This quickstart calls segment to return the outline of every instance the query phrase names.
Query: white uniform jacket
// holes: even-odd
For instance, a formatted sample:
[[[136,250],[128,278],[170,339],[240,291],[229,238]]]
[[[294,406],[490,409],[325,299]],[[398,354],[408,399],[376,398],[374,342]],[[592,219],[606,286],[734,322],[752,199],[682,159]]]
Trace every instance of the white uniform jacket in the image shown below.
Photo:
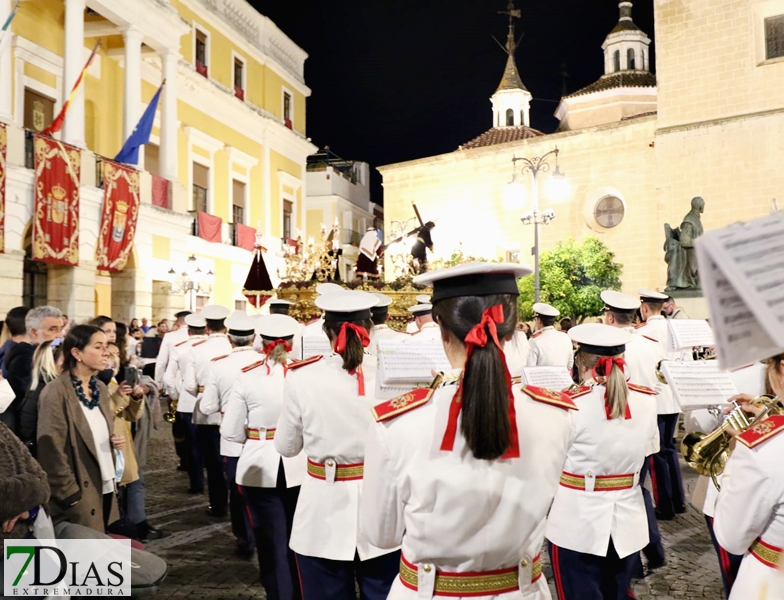
[[[237,465],[236,482],[242,485],[251,487],[276,488],[278,471],[281,459],[272,439],[267,439],[267,431],[275,432],[283,403],[284,385],[286,370],[282,365],[269,363],[269,374],[266,365],[261,365],[239,375],[236,379],[225,412],[221,428],[222,439],[241,445],[241,454]],[[287,487],[300,486],[306,476],[306,455],[302,452],[292,458],[282,458]],[[259,431],[259,439],[247,439],[246,426]]]
[[[605,557],[611,538],[618,554],[622,558],[640,550],[649,543],[646,512],[639,477],[653,431],[658,437],[655,400],[653,396],[629,390],[628,401],[631,419],[607,419],[604,399],[605,389],[604,385],[595,385],[589,393],[573,398],[579,409],[575,414],[576,438],[568,453],[564,471],[568,474],[585,477],[585,490],[559,485],[547,522],[546,538],[556,545],[578,552]],[[634,487],[618,490],[589,490],[601,476],[616,476],[632,475]]]
[[[719,492],[713,482],[711,477],[700,475],[692,493],[691,501],[694,506],[703,512],[705,516],[713,517],[715,513],[715,505]],[[720,426],[723,418],[704,408],[685,412],[683,417],[685,432],[690,433],[709,433]],[[722,474],[718,478],[721,485]]]
[[[173,347],[181,342],[186,341],[189,337],[187,325],[165,334],[162,340],[158,355],[156,359],[155,374],[155,381],[161,390],[165,372],[171,357],[171,352]]]
[[[379,340],[405,340],[410,339],[410,336],[402,332],[397,331],[384,324],[379,325],[374,325],[370,333],[370,343],[367,350],[371,355],[376,356],[377,354],[377,346]]]
[[[633,335],[631,340],[625,345],[624,359],[626,360],[628,369],[627,374],[632,382],[648,387],[656,391],[657,413],[662,406],[660,399],[662,393],[661,388],[666,386],[656,379],[655,371],[657,364],[663,357],[659,344],[640,335]],[[660,452],[660,437],[658,431],[658,424],[651,440],[651,445],[645,455],[649,456]],[[623,328],[633,333],[633,327]],[[671,400],[672,395],[667,393],[667,397]]]
[[[664,359],[671,360],[693,360],[692,356],[690,351],[669,351],[667,334],[668,328],[666,319],[662,316],[652,316],[644,323],[634,328],[634,333],[650,341],[659,343],[660,353],[657,362]],[[657,411],[659,415],[673,414],[681,412],[681,408],[668,385],[661,384],[653,389],[657,390]],[[631,380],[642,385],[649,385],[633,379]]]
[[[510,373],[512,377],[519,377],[522,373],[522,369],[527,365],[527,361],[530,354],[530,343],[526,334],[522,331],[516,330],[513,335],[512,339],[503,345],[503,350],[506,357],[506,362]]]
[[[184,375],[183,389],[197,398],[193,413],[193,423],[201,425],[220,425],[220,414],[205,415],[199,408],[202,395],[209,378],[209,371],[210,363],[213,358],[231,353],[232,347],[226,334],[219,333],[210,335],[201,343],[196,342],[193,346],[193,359],[188,365]]]
[[[192,413],[196,402],[196,397],[184,389],[184,376],[194,359],[193,344],[207,338],[203,335],[196,335],[190,337],[185,343],[181,343],[173,347],[164,377],[165,388],[170,397],[178,400],[177,412]]]
[[[780,460],[784,452],[784,432],[779,432],[755,447],[749,449],[738,440],[725,470],[715,512],[714,531],[719,544],[730,553],[741,555],[745,554],[736,580],[733,585],[729,600],[742,600],[762,598],[773,600],[783,596],[773,594],[773,589],[780,590],[782,573],[778,569],[765,565],[756,557],[748,552],[757,539],[771,546],[784,549],[784,471]]]
[[[253,350],[252,346],[234,347],[229,355],[219,359],[211,361],[208,365],[208,376],[202,397],[199,404],[199,409],[204,415],[223,414],[226,410],[227,403],[232,393],[232,388],[243,368],[264,358],[263,356]],[[220,446],[220,456],[239,457],[242,449],[241,444],[230,442],[221,435]]]
[[[290,373],[286,378],[284,389],[284,402],[274,439],[275,447],[282,456],[294,457],[303,450],[311,461],[324,465],[329,461],[342,465],[364,464],[366,432],[373,421],[371,409],[377,402],[374,395],[376,369],[374,360],[366,353],[363,364],[365,396],[358,396],[358,378],[342,369],[342,356],[334,355]],[[303,482],[296,509],[290,543],[291,549],[300,554],[334,560],[351,561],[357,552],[362,561],[390,552],[371,546],[359,530],[359,514],[363,483],[361,479],[331,482],[307,475]]]
[[[574,351],[571,339],[567,334],[555,329],[552,325],[535,332],[529,340],[530,350],[526,366],[554,366],[565,367],[571,371],[574,360]]]
[[[476,572],[518,567],[522,594],[505,594],[502,598],[549,599],[550,595],[544,576],[532,584],[532,560],[541,552],[545,518],[557,488],[566,455],[575,435],[572,410],[537,402],[514,387],[520,458],[489,460],[475,459],[458,428],[453,451],[440,451],[460,370],[449,374],[451,381],[435,390],[429,402],[402,415],[374,424],[368,434],[364,494],[361,517],[362,528],[370,541],[380,547],[394,548],[402,544],[402,552],[408,562],[421,568],[423,562],[445,572]],[[405,587],[398,577],[390,590],[389,599],[416,599],[418,593]]]
[[[434,340],[441,340],[441,333],[440,326],[434,322],[426,322],[419,331],[414,332],[410,337],[409,340],[413,341]]]

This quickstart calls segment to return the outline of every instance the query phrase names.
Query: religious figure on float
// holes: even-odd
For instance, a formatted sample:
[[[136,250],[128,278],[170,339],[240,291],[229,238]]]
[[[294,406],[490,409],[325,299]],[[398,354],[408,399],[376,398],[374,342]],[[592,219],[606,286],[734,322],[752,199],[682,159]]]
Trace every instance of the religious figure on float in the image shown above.
[[[705,201],[699,195],[691,200],[691,209],[684,218],[680,227],[673,229],[669,224],[665,224],[665,241],[664,245],[665,261],[668,266],[667,286],[664,291],[673,291],[681,289],[700,289],[698,266],[695,245],[696,239],[704,233],[701,216],[705,208]]]

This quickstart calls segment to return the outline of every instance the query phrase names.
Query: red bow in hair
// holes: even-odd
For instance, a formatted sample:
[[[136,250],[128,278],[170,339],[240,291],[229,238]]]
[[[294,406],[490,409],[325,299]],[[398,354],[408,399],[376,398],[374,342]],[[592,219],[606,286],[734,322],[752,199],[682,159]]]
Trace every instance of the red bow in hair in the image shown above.
[[[267,375],[270,375],[271,370],[267,361],[267,357],[278,345],[283,345],[287,352],[290,352],[292,349],[292,345],[287,341],[280,339],[276,339],[268,344],[264,345],[262,349],[263,353],[266,355],[264,361],[267,371]],[[283,370],[286,370],[285,365]]]
[[[597,362],[592,371],[593,378],[598,382],[602,383],[606,381],[612,369],[613,365],[617,366],[624,374],[627,363],[623,358],[607,357],[600,357]],[[609,399],[605,387],[605,407],[607,420],[611,420],[611,409],[609,405]],[[631,419],[632,417],[628,403],[625,409],[624,419]],[[626,377],[627,381],[630,378]]]
[[[342,354],[346,347],[347,340],[346,337],[348,330],[352,330],[358,337],[363,347],[367,347],[370,343],[370,338],[368,332],[364,327],[347,322],[344,322],[340,329],[334,348],[338,354]],[[355,369],[348,372],[352,375],[356,374],[358,379],[358,396],[365,396],[364,376],[361,364]]]
[[[466,352],[466,365],[475,346],[485,347],[490,339],[497,347],[504,366],[505,377],[509,400],[508,413],[511,427],[510,434],[510,443],[502,458],[516,458],[520,456],[519,444],[512,386],[512,379],[507,367],[504,353],[498,338],[496,325],[504,322],[503,306],[499,304],[488,308],[483,312],[481,321],[469,331],[465,338]],[[452,451],[457,432],[457,423],[462,403],[463,378],[461,375],[459,387],[450,405],[447,427],[441,445],[441,450]]]

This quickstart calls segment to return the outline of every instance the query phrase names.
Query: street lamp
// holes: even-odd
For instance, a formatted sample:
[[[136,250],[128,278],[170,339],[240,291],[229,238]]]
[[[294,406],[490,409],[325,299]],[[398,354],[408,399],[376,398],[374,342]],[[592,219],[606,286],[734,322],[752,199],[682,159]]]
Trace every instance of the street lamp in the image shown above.
[[[191,310],[195,310],[195,298],[198,293],[210,295],[214,281],[214,272],[210,269],[205,273],[199,264],[195,255],[190,255],[180,273],[172,266],[167,273],[167,277],[170,285],[169,290],[169,294],[187,294]]]
[[[505,191],[505,202],[508,208],[512,208],[522,204],[524,193],[523,184],[517,180],[516,173],[518,161],[522,161],[523,165],[519,172],[523,176],[530,172],[532,178],[532,196],[533,204],[532,209],[522,216],[521,220],[524,225],[534,224],[534,245],[532,252],[534,256],[535,302],[540,302],[539,244],[539,224],[547,224],[555,218],[555,212],[551,209],[540,211],[539,204],[539,185],[538,176],[540,172],[548,172],[551,168],[546,159],[553,154],[555,158],[555,169],[549,179],[548,184],[548,198],[557,201],[562,201],[568,197],[570,189],[569,183],[565,176],[560,170],[558,162],[559,151],[557,147],[540,157],[530,158],[513,156],[513,176]]]

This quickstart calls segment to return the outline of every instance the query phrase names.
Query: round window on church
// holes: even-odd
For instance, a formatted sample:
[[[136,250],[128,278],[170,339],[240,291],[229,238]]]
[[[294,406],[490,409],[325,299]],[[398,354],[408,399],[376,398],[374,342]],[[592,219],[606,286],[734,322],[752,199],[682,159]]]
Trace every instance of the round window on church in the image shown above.
[[[625,211],[624,204],[621,199],[612,195],[606,195],[597,202],[594,209],[594,219],[601,227],[608,228],[612,228],[620,224],[624,217]]]

